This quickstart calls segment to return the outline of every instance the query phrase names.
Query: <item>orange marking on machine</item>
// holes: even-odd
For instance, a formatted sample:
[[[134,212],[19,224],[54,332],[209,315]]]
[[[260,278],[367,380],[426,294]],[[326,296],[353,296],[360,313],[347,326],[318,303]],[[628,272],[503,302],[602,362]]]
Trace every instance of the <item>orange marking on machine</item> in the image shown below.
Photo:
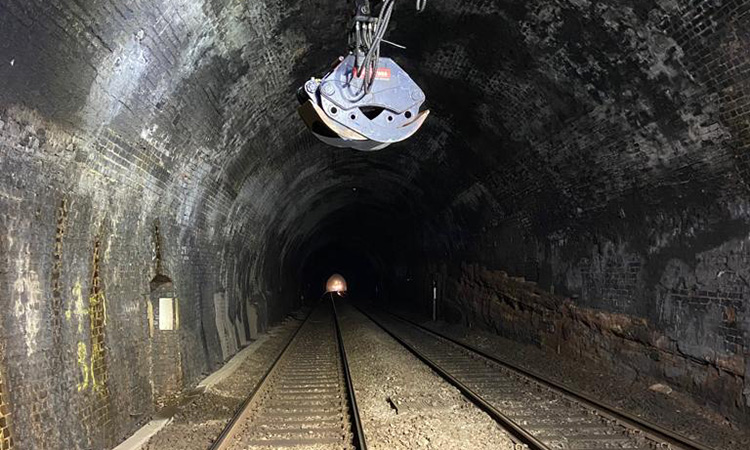
[[[375,79],[384,80],[391,80],[391,69],[386,67],[382,67],[377,69],[375,73]],[[364,74],[359,74],[357,66],[355,66],[352,73],[355,78],[362,78]]]

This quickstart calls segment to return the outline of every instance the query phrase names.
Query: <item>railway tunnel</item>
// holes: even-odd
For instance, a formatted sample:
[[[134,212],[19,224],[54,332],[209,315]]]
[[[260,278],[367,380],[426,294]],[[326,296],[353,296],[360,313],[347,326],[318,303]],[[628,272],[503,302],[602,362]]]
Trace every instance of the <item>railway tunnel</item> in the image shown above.
[[[350,284],[349,302],[376,314],[399,313],[475,342],[495,342],[494,349],[589,393],[719,449],[747,448],[750,419],[749,199],[750,103],[750,1],[740,0],[494,0],[432,1],[418,14],[410,2],[398,2],[387,39],[407,48],[383,47],[425,91],[431,115],[414,137],[375,153],[333,148],[316,140],[298,117],[295,92],[311,75],[323,73],[345,49],[351,3],[341,0],[132,0],[0,0],[0,449],[113,449],[175,401],[183,405],[206,375],[226,366],[244,350],[279,337],[319,298],[328,275],[341,272]],[[231,412],[239,405],[214,394]],[[381,448],[417,448],[408,441]],[[189,448],[173,442],[149,448]]]

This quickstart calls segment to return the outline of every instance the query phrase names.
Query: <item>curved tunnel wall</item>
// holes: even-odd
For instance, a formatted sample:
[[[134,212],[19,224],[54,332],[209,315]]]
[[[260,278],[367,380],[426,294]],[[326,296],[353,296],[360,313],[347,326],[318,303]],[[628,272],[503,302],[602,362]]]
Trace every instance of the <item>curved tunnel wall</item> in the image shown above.
[[[392,54],[427,92],[433,116],[414,139],[371,156],[326,148],[309,136],[296,116],[293,91],[310,75],[319,75],[343,46],[347,3],[262,1],[36,2],[0,1],[0,215],[1,301],[0,376],[11,408],[16,442],[30,448],[110,446],[133,430],[163,399],[150,383],[156,373],[166,373],[177,389],[188,386],[232,354],[245,337],[247,308],[254,303],[265,325],[281,318],[299,297],[295,271],[322,241],[369,239],[391,269],[393,300],[422,305],[433,278],[440,283],[442,313],[448,318],[491,327],[508,336],[576,354],[587,349],[614,366],[663,378],[706,399],[726,413],[746,415],[747,330],[747,197],[749,1],[684,2],[490,1],[432,2],[422,15],[401,4],[390,38],[409,47]],[[173,281],[180,308],[180,328],[164,346],[153,326],[155,297],[149,285],[158,268]]]
[[[511,51],[495,70],[472,72],[481,62],[462,47],[435,52],[447,59],[454,79],[469,79],[470,98],[492,99],[477,103],[473,123],[485,137],[493,132],[505,138],[470,144],[475,154],[499,157],[460,188],[426,225],[426,245],[434,256],[429,277],[443,283],[448,308],[467,323],[481,323],[504,334],[556,350],[599,359],[633,375],[654,375],[704,397],[728,414],[747,415],[746,383],[748,318],[746,314],[747,228],[747,78],[741,74],[748,63],[747,2],[660,3],[650,7],[641,3],[527,2],[525,7],[499,7],[499,16],[521,21],[505,39]]]

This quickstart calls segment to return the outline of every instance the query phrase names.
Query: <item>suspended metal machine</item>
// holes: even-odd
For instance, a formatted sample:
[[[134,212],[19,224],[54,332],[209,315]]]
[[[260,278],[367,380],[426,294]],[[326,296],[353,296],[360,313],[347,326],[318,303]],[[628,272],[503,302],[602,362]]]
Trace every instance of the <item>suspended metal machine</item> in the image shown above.
[[[401,67],[390,58],[380,57],[380,44],[385,43],[400,47],[384,39],[396,0],[378,0],[379,8],[378,13],[374,14],[369,0],[354,0],[356,9],[349,34],[349,53],[337,60],[332,70],[320,79],[312,78],[297,92],[300,103],[299,112],[307,126],[319,140],[332,146],[350,148],[362,151],[376,151],[409,138],[421,127],[430,111],[419,111],[425,100],[425,94]],[[417,11],[423,11],[427,0],[417,0]]]

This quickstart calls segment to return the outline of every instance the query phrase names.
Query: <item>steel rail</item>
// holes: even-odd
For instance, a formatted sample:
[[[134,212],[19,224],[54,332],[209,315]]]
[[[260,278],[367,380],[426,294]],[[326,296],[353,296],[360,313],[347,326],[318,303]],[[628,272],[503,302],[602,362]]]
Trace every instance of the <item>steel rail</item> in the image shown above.
[[[278,354],[273,363],[265,373],[252,392],[245,400],[208,450],[223,450],[227,448],[232,439],[236,434],[239,428],[237,425],[243,421],[248,416],[251,411],[251,405],[258,396],[258,393],[263,389],[266,382],[270,377],[280,366],[280,362],[284,357],[294,341],[297,339],[300,331],[309,320],[315,308],[313,308],[291,337],[279,354]]]
[[[569,399],[586,405],[604,416],[628,427],[637,429],[641,431],[653,440],[665,442],[685,450],[716,450],[692,439],[642,418],[618,409],[586,394],[563,385],[531,370],[520,367],[506,360],[501,359],[472,346],[434,331],[400,315],[388,311],[388,314],[403,322],[478,355],[495,363],[511,371],[551,388]]]
[[[363,429],[356,400],[356,396],[351,375],[342,333],[340,327],[338,315],[333,294],[331,294],[331,306],[333,310],[334,320],[340,355],[344,371],[351,417],[354,425],[354,430],[355,447],[359,450],[367,450],[365,434]]]
[[[362,309],[352,304],[358,310],[385,332],[450,383],[456,387],[466,397],[473,403],[488,414],[496,421],[502,425],[513,437],[516,444],[524,445],[533,450],[551,450],[550,448],[527,431],[525,429],[485,400],[473,390],[446,371],[440,366],[410,344],[388,329],[372,316]]]

